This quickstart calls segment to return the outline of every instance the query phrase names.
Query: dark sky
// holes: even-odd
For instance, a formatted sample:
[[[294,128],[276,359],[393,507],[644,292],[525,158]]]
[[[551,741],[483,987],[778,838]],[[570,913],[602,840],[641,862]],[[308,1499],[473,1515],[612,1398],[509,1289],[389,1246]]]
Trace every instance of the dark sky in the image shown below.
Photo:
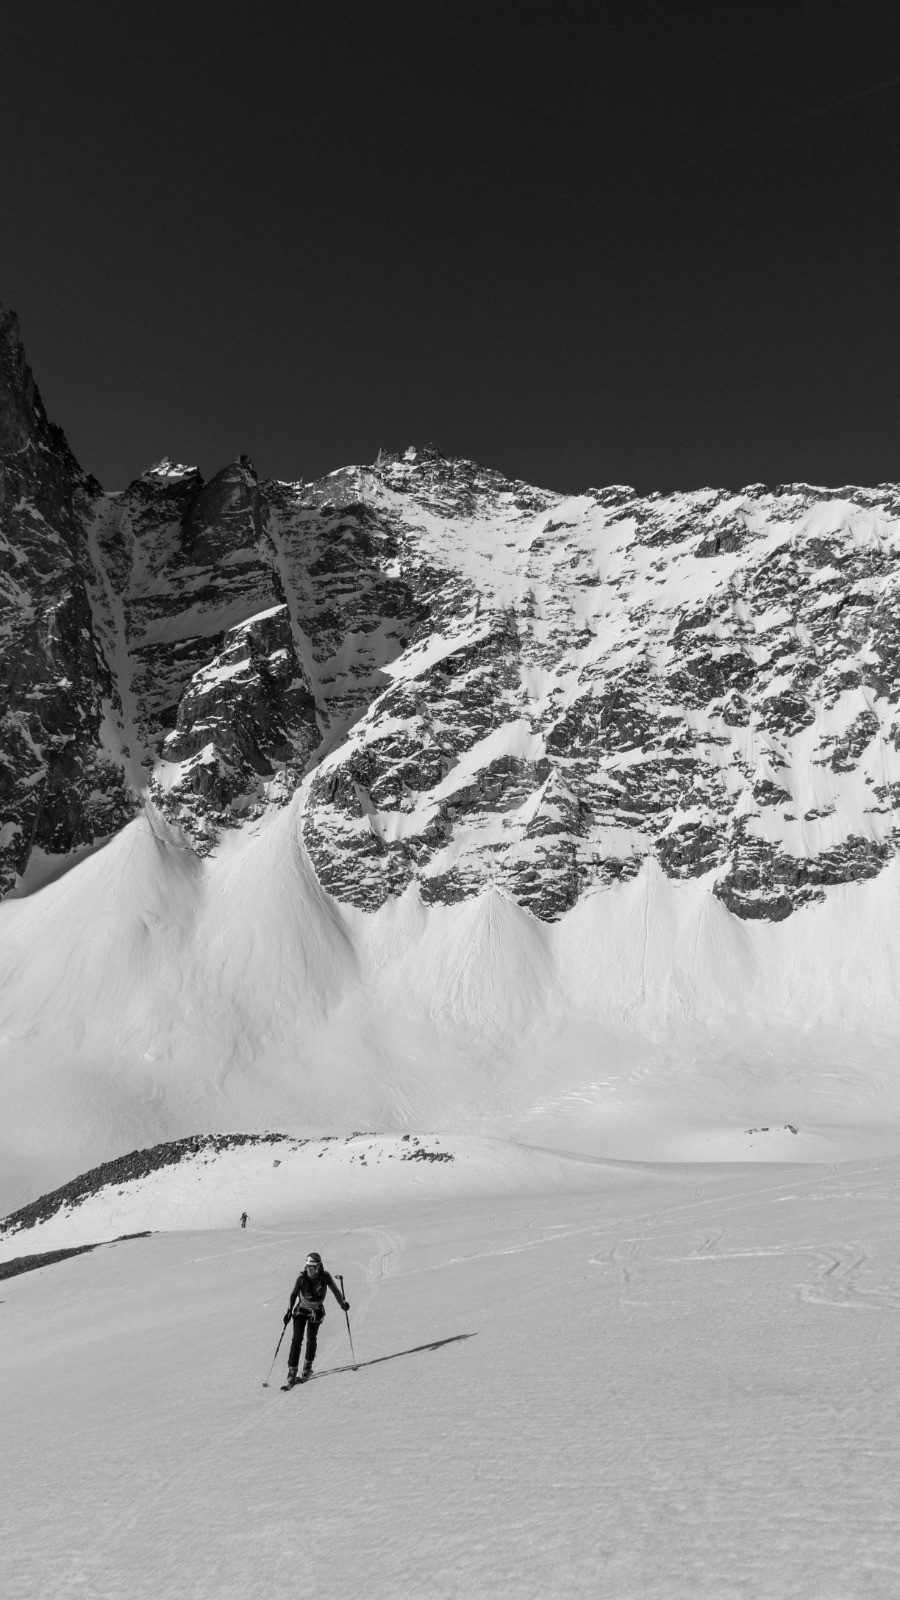
[[[833,484],[900,479],[900,7],[864,0],[575,3],[282,0],[34,0],[3,8],[0,80],[0,301],[19,312],[27,351],[51,417],[63,426],[79,459],[109,487],[120,487],[165,452],[210,472],[247,450],[263,475],[306,479],[417,441],[563,491],[622,481],[644,489],[802,479]]]

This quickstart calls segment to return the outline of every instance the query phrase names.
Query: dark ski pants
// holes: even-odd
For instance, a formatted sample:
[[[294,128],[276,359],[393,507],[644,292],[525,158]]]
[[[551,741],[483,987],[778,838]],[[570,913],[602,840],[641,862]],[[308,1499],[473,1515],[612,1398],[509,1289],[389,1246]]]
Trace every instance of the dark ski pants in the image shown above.
[[[288,1362],[288,1367],[298,1368],[304,1332],[308,1328],[305,1360],[312,1364],[316,1354],[319,1322],[313,1315],[305,1311],[293,1316],[293,1333]]]

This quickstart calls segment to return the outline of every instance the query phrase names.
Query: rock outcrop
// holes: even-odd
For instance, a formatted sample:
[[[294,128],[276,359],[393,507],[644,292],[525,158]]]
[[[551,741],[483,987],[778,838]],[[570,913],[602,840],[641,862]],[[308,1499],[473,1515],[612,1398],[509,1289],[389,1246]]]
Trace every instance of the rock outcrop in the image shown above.
[[[0,313],[0,723],[0,893],[12,887],[35,850],[58,855],[111,833],[130,819],[139,803],[124,774],[117,745],[110,738],[110,722],[117,705],[116,683],[96,631],[92,595],[97,578],[87,534],[101,487],[81,471],[59,429],[49,423],[21,346],[16,317]]]

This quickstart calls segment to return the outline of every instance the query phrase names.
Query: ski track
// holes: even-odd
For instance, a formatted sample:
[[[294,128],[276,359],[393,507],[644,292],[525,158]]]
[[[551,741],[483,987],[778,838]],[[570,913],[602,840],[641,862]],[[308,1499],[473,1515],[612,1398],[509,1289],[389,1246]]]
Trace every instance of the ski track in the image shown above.
[[[596,1238],[618,1232],[619,1228],[644,1226],[648,1234],[674,1220],[680,1226],[684,1214],[705,1207],[717,1206],[720,1216],[733,1212],[746,1215],[746,1203],[771,1194],[779,1197],[784,1189],[802,1188],[809,1180],[805,1177],[791,1182],[758,1187],[728,1195],[729,1206],[723,1205],[721,1196],[712,1194],[624,1218],[604,1226],[594,1223],[572,1227],[557,1225],[537,1238],[528,1238],[514,1244],[486,1250],[476,1250],[463,1256],[456,1256],[413,1270],[427,1272],[436,1271],[465,1262],[517,1254],[565,1239],[588,1235]]]
[[[808,1304],[850,1309],[878,1310],[895,1313],[900,1312],[900,1287],[879,1281],[870,1265],[870,1257],[860,1244],[838,1244],[829,1246],[811,1246],[810,1251],[824,1263],[813,1282],[800,1286],[800,1297]]]

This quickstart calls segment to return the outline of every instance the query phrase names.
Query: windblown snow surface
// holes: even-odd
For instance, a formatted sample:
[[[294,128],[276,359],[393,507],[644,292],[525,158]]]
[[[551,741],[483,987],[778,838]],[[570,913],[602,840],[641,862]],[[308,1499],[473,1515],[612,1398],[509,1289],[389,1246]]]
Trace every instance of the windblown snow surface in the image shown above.
[[[310,1592],[326,1597],[583,1596],[834,1600],[900,1593],[900,1435],[896,1375],[899,1300],[896,865],[776,924],[736,920],[699,880],[674,884],[648,859],[638,877],[543,925],[497,891],[453,906],[423,906],[414,889],[374,914],[339,905],[319,887],[300,842],[302,796],[214,857],[198,859],[152,810],[57,878],[2,905],[2,1168],[7,1210],[123,1151],[204,1129],[275,1129],[296,1141],[205,1151],[145,1178],[110,1187],[0,1241],[0,1261],[92,1243],[98,1249],[0,1281],[2,1592],[14,1600],[227,1600]],[[338,1306],[330,1304],[313,1383],[284,1395],[286,1342],[268,1376],[290,1287],[310,1247],[347,1280],[357,1371]]]
[[[897,1347],[900,1257],[896,1225],[900,1162],[876,1157],[837,1165],[612,1163],[464,1136],[361,1136],[207,1152],[93,1199],[0,1244],[0,1259],[150,1228],[162,1230],[0,1281],[2,1591],[9,1600],[240,1600],[312,1593],[324,1598],[609,1596],[617,1600],[844,1600],[900,1593]],[[342,1313],[330,1297],[313,1382],[284,1394],[286,1340],[272,1367],[290,1287],[309,1247],[346,1279],[356,1370]]]

